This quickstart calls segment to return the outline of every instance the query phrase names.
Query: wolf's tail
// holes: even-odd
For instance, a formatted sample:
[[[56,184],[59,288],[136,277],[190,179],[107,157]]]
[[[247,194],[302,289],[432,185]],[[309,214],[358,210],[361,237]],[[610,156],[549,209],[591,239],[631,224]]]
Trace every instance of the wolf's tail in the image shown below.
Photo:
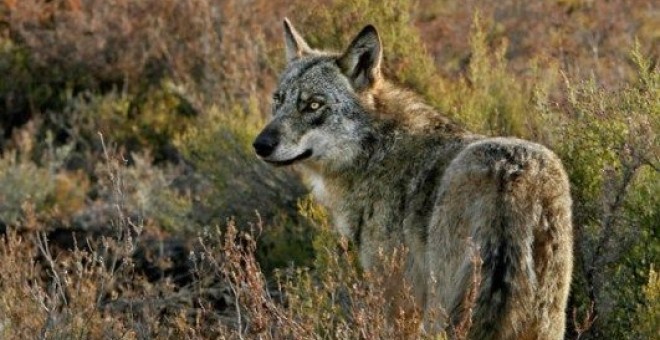
[[[496,143],[477,151],[469,162],[476,162],[467,173],[472,183],[476,183],[480,187],[473,190],[462,190],[467,195],[475,195],[466,201],[471,212],[463,212],[469,217],[467,222],[475,249],[458,278],[459,293],[450,309],[451,323],[450,332],[457,337],[476,339],[563,339],[565,317],[564,312],[572,268],[572,238],[570,197],[567,178],[556,156],[544,149],[533,149]]]

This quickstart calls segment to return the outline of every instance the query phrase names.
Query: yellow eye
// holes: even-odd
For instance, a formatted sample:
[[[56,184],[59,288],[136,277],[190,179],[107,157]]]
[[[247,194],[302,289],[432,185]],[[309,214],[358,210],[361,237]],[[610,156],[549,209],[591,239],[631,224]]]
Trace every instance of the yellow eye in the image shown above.
[[[310,102],[310,109],[315,110],[316,110],[320,107],[320,103],[316,102],[312,102],[311,104]]]

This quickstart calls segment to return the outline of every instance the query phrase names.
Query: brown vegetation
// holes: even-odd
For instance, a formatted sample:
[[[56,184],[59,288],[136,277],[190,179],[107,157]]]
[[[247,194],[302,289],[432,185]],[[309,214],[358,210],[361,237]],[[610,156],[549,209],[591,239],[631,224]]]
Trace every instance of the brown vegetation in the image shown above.
[[[649,338],[657,333],[660,286],[658,282],[660,200],[660,149],[657,138],[660,128],[658,7],[653,1],[498,1],[314,0],[305,2],[214,0],[0,0],[0,301],[0,338],[329,338],[390,338],[400,335],[421,336],[417,313],[399,313],[392,324],[380,288],[385,278],[359,270],[351,246],[333,234],[319,208],[308,201],[296,175],[262,165],[248,147],[270,106],[269,96],[283,63],[281,20],[286,14],[309,35],[310,44],[340,47],[366,23],[375,23],[383,37],[388,75],[421,93],[429,102],[466,127],[484,134],[514,135],[542,142],[557,152],[566,165],[572,183],[577,263],[569,310],[569,338]],[[389,262],[394,270],[399,266],[395,255]]]

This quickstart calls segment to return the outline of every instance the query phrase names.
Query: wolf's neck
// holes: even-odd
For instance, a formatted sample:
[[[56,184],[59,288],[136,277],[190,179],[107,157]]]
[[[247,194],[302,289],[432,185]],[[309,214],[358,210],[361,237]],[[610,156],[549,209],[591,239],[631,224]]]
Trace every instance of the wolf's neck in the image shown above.
[[[460,127],[426,103],[416,93],[383,80],[376,88],[363,96],[363,103],[378,120],[390,120],[394,121],[397,127],[409,133],[427,133],[458,132],[463,130]]]

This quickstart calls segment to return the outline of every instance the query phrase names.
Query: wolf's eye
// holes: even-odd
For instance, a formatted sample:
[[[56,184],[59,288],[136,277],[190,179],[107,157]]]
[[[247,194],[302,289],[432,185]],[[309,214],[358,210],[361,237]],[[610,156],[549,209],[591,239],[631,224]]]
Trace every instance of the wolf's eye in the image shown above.
[[[305,106],[304,111],[308,112],[312,112],[316,111],[322,107],[323,106],[323,102],[318,100],[312,100]]]
[[[319,95],[315,95],[305,99],[301,98],[299,101],[298,108],[300,113],[311,113],[315,112],[324,107],[325,103],[325,99]]]

